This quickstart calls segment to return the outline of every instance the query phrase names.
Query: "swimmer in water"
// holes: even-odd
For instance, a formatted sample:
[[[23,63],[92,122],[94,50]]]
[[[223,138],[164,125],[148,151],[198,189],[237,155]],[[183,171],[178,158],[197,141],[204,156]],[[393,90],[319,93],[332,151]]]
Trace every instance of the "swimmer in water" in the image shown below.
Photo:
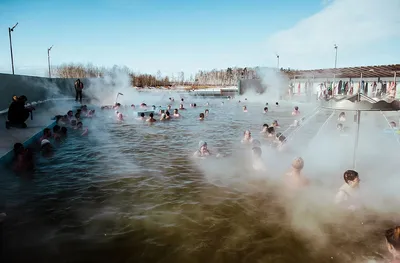
[[[275,131],[274,127],[268,127],[267,131],[267,135],[269,138],[273,138],[275,135]]]
[[[356,203],[360,180],[359,176],[357,172],[353,170],[348,170],[346,171],[345,171],[343,176],[345,183],[340,187],[338,192],[335,197],[335,204],[337,204],[343,206],[348,209],[353,210],[355,210],[357,207]]]
[[[177,117],[175,118],[181,117],[181,116],[178,111],[178,109],[174,109],[173,117]]]
[[[262,133],[266,134],[268,130],[269,126],[268,124],[263,124],[262,129],[260,133]]]
[[[300,157],[298,157],[293,160],[291,167],[291,169],[285,176],[285,185],[289,188],[295,190],[300,189],[308,185],[309,185],[309,180],[305,177],[304,177],[302,173],[302,169],[304,168],[304,160]]]
[[[199,143],[199,150],[198,150],[194,153],[194,157],[206,157],[211,155],[211,154],[207,147],[207,142],[201,141]]]
[[[147,106],[147,104],[143,102],[140,104],[141,109],[142,108],[146,108]],[[154,104],[153,106],[155,107]]]
[[[87,135],[88,133],[88,128],[83,128],[83,124],[82,122],[78,122],[76,128],[76,130],[80,130],[84,132],[81,133],[81,136]]]
[[[392,263],[400,263],[400,226],[396,226],[396,227],[386,230],[385,233],[386,245],[388,250],[393,257],[393,261],[389,262]]]
[[[67,112],[67,116],[70,121],[73,117],[73,112],[74,111],[70,110]]]
[[[343,124],[339,123],[338,125],[337,123],[337,130],[343,132],[341,131],[345,131],[344,130]]]
[[[264,112],[263,110],[264,114],[267,113],[268,113],[268,107],[264,107]]]
[[[160,121],[162,121],[166,120],[166,117],[165,113],[162,113],[160,117]]]
[[[207,108],[204,113],[206,117],[207,116],[209,115],[209,110]]]
[[[89,110],[86,116],[86,117],[90,118],[94,117],[95,111],[96,110]]]
[[[295,115],[299,115],[300,113],[298,106],[295,106],[293,112],[292,113],[293,117]]]
[[[142,113],[140,113],[140,117],[136,119],[143,121],[147,119],[145,119],[145,115],[142,111]]]
[[[185,105],[181,104],[180,103],[179,110],[185,110],[184,106]]]
[[[244,133],[244,136],[242,140],[241,141],[242,144],[248,144],[252,143],[253,139],[251,135],[251,132],[248,130],[247,129]]]
[[[204,113],[200,113],[199,116],[199,120],[202,120],[200,121],[204,120],[204,116],[205,118]]]
[[[393,120],[392,122],[391,120],[390,125],[392,129],[397,129],[397,126],[395,122]]]
[[[116,113],[117,115],[117,120],[122,121],[124,120],[124,118],[123,114],[117,111]]]
[[[170,120],[171,119],[170,112],[167,110],[165,114],[166,117],[165,118],[166,120]]]
[[[264,105],[268,106],[269,105],[268,102]]]
[[[277,105],[275,106],[279,106],[279,103],[278,102],[274,103]]]
[[[42,138],[41,136],[39,140],[40,142],[45,139],[47,139],[48,140],[52,138],[52,133],[50,129],[51,128],[45,128],[43,131],[43,133]]]
[[[173,106],[169,105],[167,107],[168,112],[170,109],[171,111],[171,107]]]
[[[262,153],[262,151],[260,147],[258,146],[256,146],[252,148],[252,160],[253,158],[252,163],[253,161],[252,166],[255,171],[266,171],[266,168],[263,162],[261,157]]]
[[[151,122],[156,122],[156,119],[154,119],[154,115],[155,114],[151,113],[149,114],[149,118],[145,121],[149,122],[153,123]]]
[[[113,109],[118,110],[121,106],[121,104],[119,103],[115,103],[115,106],[114,104]]]
[[[134,110],[135,106],[134,104],[133,104],[131,104],[131,108],[133,108]]]
[[[248,112],[248,111],[246,106],[243,106],[243,112]]]
[[[342,122],[346,121],[346,119],[345,112],[342,112],[339,114],[338,121]]]
[[[154,105],[152,105],[152,110],[156,111],[154,110],[156,110],[156,106]]]
[[[279,124],[277,120],[274,120],[271,126],[273,126],[275,128],[280,128]]]
[[[277,149],[280,151],[281,151],[285,148],[282,147],[284,146],[286,141],[286,137],[281,133],[277,133],[275,136],[275,144],[277,145]]]
[[[52,157],[53,155],[53,147],[50,142],[49,140],[45,139],[41,141],[41,152],[42,156],[47,158],[48,157]]]

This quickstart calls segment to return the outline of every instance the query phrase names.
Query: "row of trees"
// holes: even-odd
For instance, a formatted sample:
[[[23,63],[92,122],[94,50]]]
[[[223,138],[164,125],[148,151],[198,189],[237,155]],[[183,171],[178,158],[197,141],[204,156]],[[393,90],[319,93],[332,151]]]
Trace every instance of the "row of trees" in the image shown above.
[[[186,86],[229,86],[236,85],[238,80],[242,78],[251,79],[258,78],[259,68],[242,68],[236,67],[219,70],[215,69],[208,71],[201,70],[194,75],[185,76],[184,72],[180,72],[177,74],[173,74],[170,76],[163,76],[159,70],[156,75],[135,73],[127,67],[121,67],[115,66],[111,68],[97,67],[90,64],[85,66],[80,64],[65,64],[53,68],[53,72],[52,75],[62,78],[95,78],[102,77],[113,72],[119,72],[130,75],[132,81],[132,85],[136,87],[146,87],[169,86],[179,85]]]

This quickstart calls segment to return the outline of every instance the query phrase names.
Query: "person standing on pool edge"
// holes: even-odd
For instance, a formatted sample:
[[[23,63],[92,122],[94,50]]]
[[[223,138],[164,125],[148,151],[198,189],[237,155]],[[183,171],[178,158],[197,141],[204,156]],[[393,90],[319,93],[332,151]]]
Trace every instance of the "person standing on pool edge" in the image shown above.
[[[81,79],[77,79],[74,85],[76,93],[76,97],[75,101],[77,102],[78,100],[78,96],[81,104],[82,102],[82,91],[84,87],[83,83],[79,80]]]

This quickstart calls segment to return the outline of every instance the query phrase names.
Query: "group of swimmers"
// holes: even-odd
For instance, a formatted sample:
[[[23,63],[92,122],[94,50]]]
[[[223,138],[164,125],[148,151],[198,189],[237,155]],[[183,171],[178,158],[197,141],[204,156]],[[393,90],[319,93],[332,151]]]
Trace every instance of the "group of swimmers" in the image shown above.
[[[53,156],[54,152],[54,145],[57,145],[67,138],[67,130],[71,130],[79,132],[79,135],[83,136],[88,134],[88,129],[83,127],[81,119],[82,114],[88,118],[94,117],[95,110],[88,110],[86,105],[82,105],[74,114],[72,110],[68,111],[66,115],[59,115],[55,117],[56,123],[52,129],[48,128],[43,129],[43,133],[38,142],[33,144],[33,147],[25,148],[22,143],[15,143],[13,149],[14,154],[13,159],[13,170],[17,172],[22,172],[33,171],[35,166],[34,157],[34,153],[37,149],[43,157],[48,158]]]

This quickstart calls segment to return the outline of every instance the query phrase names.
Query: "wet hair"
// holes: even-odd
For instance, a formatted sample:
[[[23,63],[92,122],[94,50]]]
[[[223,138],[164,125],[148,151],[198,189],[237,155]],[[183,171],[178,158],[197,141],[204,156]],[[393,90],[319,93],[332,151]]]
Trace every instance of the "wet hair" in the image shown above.
[[[347,170],[346,172],[345,170],[343,177],[345,182],[348,184],[349,181],[352,181],[359,177],[358,173],[356,171],[352,170]]]
[[[267,124],[263,124],[263,127],[265,127],[269,128],[269,125]]]
[[[268,107],[264,107],[264,111],[268,111]]]
[[[174,112],[178,113],[178,109],[174,109]]]
[[[293,108],[297,111],[299,108],[300,107],[296,106]]]
[[[209,109],[206,109],[205,112],[209,112]]]
[[[395,250],[400,250],[400,226],[395,226],[397,227],[391,228],[385,231],[385,237],[388,243],[393,246]]]
[[[245,106],[244,104],[243,109],[247,109],[246,104]]]
[[[196,107],[197,106],[195,102],[193,105],[193,107]]]
[[[168,111],[166,111],[165,115],[169,117],[170,116],[170,112]]]
[[[139,115],[142,117],[146,116],[145,115],[143,112]]]
[[[70,113],[73,114],[73,111],[71,110],[70,109],[67,113],[68,116]]]
[[[61,127],[61,133],[65,135],[67,134],[67,128],[65,127]]]
[[[262,153],[262,151],[260,147],[256,146],[255,145],[252,149],[254,155],[257,155],[255,156],[260,157]]]
[[[390,124],[392,127],[396,127],[397,126],[396,123],[397,122],[391,121]]]
[[[55,125],[53,128],[53,132],[56,133],[60,131],[61,127],[59,125]]]
[[[279,103],[277,102],[274,104],[279,105]]]
[[[78,112],[75,114],[75,118],[78,118],[76,119],[80,118],[80,112]]]
[[[15,156],[21,153],[24,148],[23,144],[21,143],[15,143],[13,147],[14,154]]]
[[[153,118],[155,116],[153,115],[155,114],[151,113],[149,114],[150,118]]]
[[[248,134],[251,135],[251,131],[249,130],[245,130],[244,133],[245,136],[246,132],[250,133]]]
[[[79,126],[83,126],[83,123],[82,122],[78,122],[77,125],[77,126],[81,125]]]
[[[339,117],[345,116],[345,112],[341,112],[339,115]]]
[[[300,170],[304,168],[304,160],[300,157],[295,158],[292,162],[292,167],[296,169]]]
[[[272,127],[268,127],[267,131],[269,134],[273,134],[275,131],[274,127],[270,126]]]
[[[77,113],[81,113],[82,110],[81,109],[77,109]]]
[[[182,103],[184,100],[182,97],[181,99]]]
[[[258,140],[256,139],[252,141],[253,148],[254,147],[260,147],[261,146],[261,142]]]
[[[204,118],[204,113],[200,113],[199,116],[200,118]]]
[[[50,128],[46,128],[43,130],[43,134],[48,134],[46,133],[51,132]]]

